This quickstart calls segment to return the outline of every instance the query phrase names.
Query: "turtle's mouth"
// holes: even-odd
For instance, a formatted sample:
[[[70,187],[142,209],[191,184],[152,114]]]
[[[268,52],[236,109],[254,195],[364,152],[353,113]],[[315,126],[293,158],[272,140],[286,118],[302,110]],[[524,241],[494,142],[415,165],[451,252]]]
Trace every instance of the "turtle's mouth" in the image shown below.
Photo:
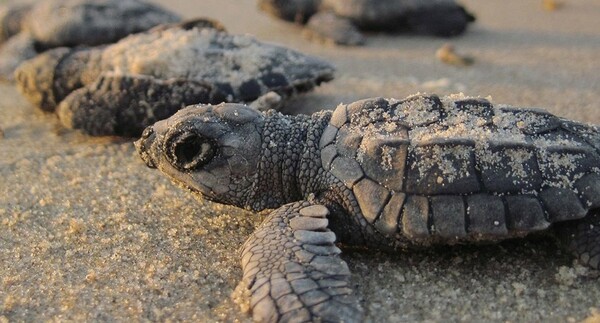
[[[155,138],[156,137],[152,126],[149,126],[144,130],[140,139],[134,142],[134,147],[135,145],[137,151],[141,158],[146,164],[150,168],[157,168],[150,152],[151,150],[152,144]]]

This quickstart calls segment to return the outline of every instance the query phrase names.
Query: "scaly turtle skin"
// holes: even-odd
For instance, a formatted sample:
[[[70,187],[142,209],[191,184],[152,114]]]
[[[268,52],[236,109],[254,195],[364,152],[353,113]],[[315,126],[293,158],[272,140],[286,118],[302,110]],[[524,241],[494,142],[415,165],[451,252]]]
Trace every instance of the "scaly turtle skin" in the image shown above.
[[[364,43],[364,37],[358,30],[397,31],[406,31],[415,33],[447,37],[461,34],[475,18],[462,7],[453,0],[259,0],[259,8],[281,19],[307,25],[306,35],[336,44],[349,45],[359,45]]]
[[[114,42],[130,34],[147,30],[159,24],[179,22],[181,18],[177,15],[155,5],[138,0],[43,0],[31,5],[0,6],[0,74],[0,78],[12,80],[14,71],[20,63],[48,49],[64,46],[72,47],[81,45],[90,46]]]
[[[321,83],[333,79],[334,68],[324,61],[283,47],[262,43],[248,35],[230,35],[217,23],[202,18],[175,25],[157,27],[147,32],[135,34],[109,46],[83,49],[58,48],[47,52],[22,64],[15,73],[19,90],[35,105],[46,111],[56,111],[62,123],[69,128],[79,129],[91,135],[107,135],[138,136],[146,126],[170,116],[182,107],[198,103],[247,102],[255,101],[258,106],[275,107],[281,103],[281,99],[310,90]]]
[[[253,210],[275,209],[244,245],[242,256],[243,282],[250,291],[254,319],[261,321],[314,320],[354,322],[361,320],[361,310],[350,288],[348,267],[339,257],[340,251],[333,242],[391,250],[409,247],[497,240],[524,236],[531,232],[545,231],[555,235],[586,265],[598,269],[600,265],[600,131],[595,127],[559,118],[541,109],[519,109],[503,105],[494,105],[485,99],[456,96],[415,95],[402,100],[377,98],[360,101],[308,116],[285,116],[274,112],[263,114],[241,105],[193,106],[183,109],[172,117],[147,128],[136,145],[143,161],[166,174],[176,183],[210,200]]]

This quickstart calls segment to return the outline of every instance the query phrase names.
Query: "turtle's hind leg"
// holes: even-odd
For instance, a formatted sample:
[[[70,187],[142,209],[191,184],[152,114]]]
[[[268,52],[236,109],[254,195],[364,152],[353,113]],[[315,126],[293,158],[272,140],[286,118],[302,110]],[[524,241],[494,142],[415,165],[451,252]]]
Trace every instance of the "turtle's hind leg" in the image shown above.
[[[595,269],[600,269],[600,209],[594,209],[589,212],[586,217],[581,219],[557,223],[554,228],[558,238],[565,247],[576,255],[582,263]]]

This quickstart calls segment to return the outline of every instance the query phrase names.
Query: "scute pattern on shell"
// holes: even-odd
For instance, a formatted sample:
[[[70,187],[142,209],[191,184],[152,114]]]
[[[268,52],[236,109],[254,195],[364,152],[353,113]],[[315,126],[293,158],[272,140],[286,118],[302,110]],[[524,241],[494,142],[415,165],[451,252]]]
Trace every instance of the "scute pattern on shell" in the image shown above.
[[[323,166],[353,191],[365,219],[384,234],[392,236],[398,232],[413,240],[431,240],[433,235],[442,241],[512,236],[545,229],[553,222],[583,218],[591,207],[600,205],[595,197],[600,186],[600,164],[599,145],[593,140],[599,133],[597,128],[563,120],[541,109],[517,109],[509,106],[495,105],[483,98],[472,98],[456,95],[441,98],[433,95],[415,95],[402,100],[375,98],[338,106],[320,142]]]
[[[281,91],[282,95],[308,89],[325,80],[330,80],[334,68],[324,61],[283,47],[264,43],[249,35],[235,35],[210,28],[169,28],[130,37],[107,48],[102,53],[101,63],[103,71],[149,75],[160,79],[179,78],[207,82],[218,85],[219,89],[229,96],[229,101],[251,101],[270,90]],[[295,88],[303,86],[307,89]]]

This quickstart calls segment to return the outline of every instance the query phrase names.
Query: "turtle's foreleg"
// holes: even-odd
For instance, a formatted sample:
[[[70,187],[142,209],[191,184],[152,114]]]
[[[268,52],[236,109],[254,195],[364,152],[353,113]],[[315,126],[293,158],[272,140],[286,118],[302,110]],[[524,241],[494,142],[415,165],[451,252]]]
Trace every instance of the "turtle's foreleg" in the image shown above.
[[[59,105],[56,111],[62,123],[68,128],[79,129],[90,135],[106,135],[139,136],[145,127],[159,120],[169,117],[183,107],[192,104],[222,102],[224,98],[216,88],[210,84],[182,79],[161,80],[150,76],[110,73],[102,75],[93,83],[70,93]]]
[[[55,73],[59,64],[67,57],[72,54],[73,50],[65,47],[61,47],[43,53],[35,57],[20,64],[15,70],[14,75],[18,89],[31,103],[45,111],[51,112],[54,111],[58,103],[63,98],[57,94],[55,81],[56,81]]]
[[[328,229],[327,208],[321,205],[303,201],[285,205],[274,211],[249,238],[243,247],[242,256],[242,264],[244,275],[242,282],[251,294],[250,304],[254,320],[262,322],[311,321],[336,322],[359,322],[362,318],[362,311],[349,286],[350,273],[346,264],[339,256],[340,251],[334,244],[336,237],[334,233]]]
[[[576,255],[582,263],[596,269],[600,269],[600,209],[594,209],[589,212],[587,216],[581,219],[570,221],[557,223],[555,228],[558,238],[565,247]]]

